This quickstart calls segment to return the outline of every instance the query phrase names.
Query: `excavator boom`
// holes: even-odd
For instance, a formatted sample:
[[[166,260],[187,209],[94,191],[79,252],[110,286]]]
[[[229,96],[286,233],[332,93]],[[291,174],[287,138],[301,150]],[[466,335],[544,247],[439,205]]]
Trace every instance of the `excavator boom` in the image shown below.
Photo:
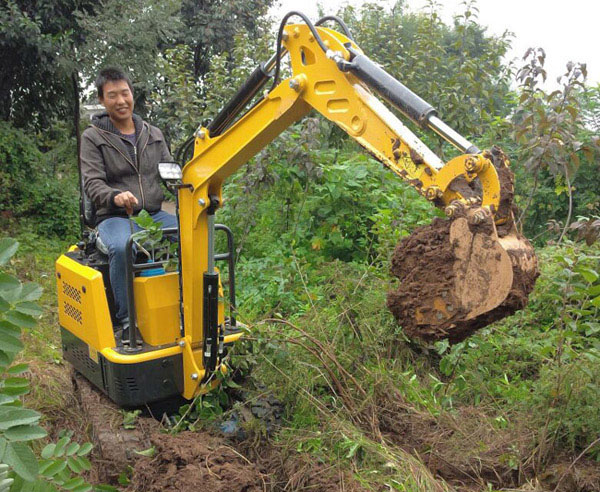
[[[499,151],[482,151],[439,119],[435,109],[416,95],[363,54],[344,27],[345,34],[312,24],[301,14],[291,13],[303,17],[306,23],[282,25],[277,54],[256,70],[210,125],[197,129],[193,156],[183,169],[183,186],[179,190],[183,307],[186,336],[191,348],[183,359],[194,373],[204,373],[202,341],[209,337],[214,340],[217,327],[211,327],[206,304],[209,300],[207,276],[212,274],[211,247],[206,248],[207,236],[210,244],[215,211],[223,202],[221,194],[223,181],[289,126],[314,110],[340,127],[361,146],[435,205],[444,209],[449,218],[431,234],[421,232],[400,244],[391,271],[400,278],[400,288],[388,295],[388,306],[409,334],[434,339],[468,333],[480,325],[490,312],[496,312],[496,318],[514,311],[513,307],[501,308],[515,289],[515,279],[536,278],[535,254],[528,242],[516,234],[512,218],[512,182],[501,184],[499,173],[506,174],[508,160],[496,157]],[[436,155],[375,96],[374,91],[421,127],[433,130],[464,153],[445,163]],[[280,82],[276,79],[272,86],[245,114],[239,114],[270,79],[274,67],[277,75],[283,54],[289,54],[292,76]],[[198,380],[184,378],[187,398],[196,392]],[[526,299],[532,284],[521,290]],[[416,283],[421,287],[417,291],[407,288]],[[422,257],[428,257],[432,263],[423,264]],[[197,256],[199,251],[209,251],[208,255]],[[444,262],[440,265],[440,252],[444,252]],[[437,265],[436,275],[431,275],[433,265]]]

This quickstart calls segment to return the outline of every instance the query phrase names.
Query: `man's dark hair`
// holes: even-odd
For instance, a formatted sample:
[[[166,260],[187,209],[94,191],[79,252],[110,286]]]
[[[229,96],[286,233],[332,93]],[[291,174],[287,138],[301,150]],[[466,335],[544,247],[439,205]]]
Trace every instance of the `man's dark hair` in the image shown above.
[[[133,87],[131,82],[129,78],[123,70],[117,67],[107,67],[100,71],[96,80],[95,85],[97,89],[97,93],[99,98],[103,98],[103,88],[107,81],[114,81],[125,80],[127,83],[131,92],[133,93]]]

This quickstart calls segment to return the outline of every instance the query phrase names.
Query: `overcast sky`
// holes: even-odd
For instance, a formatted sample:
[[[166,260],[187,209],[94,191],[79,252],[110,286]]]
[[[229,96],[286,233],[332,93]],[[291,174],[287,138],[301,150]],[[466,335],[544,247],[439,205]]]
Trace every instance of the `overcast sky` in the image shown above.
[[[589,85],[600,83],[600,0],[479,0],[477,4],[479,11],[479,23],[488,27],[490,33],[500,35],[506,30],[514,33],[510,58],[521,57],[529,46],[543,47],[546,52],[546,67],[549,79],[554,80],[565,71],[565,66],[568,61],[583,62],[587,64]],[[316,20],[318,13],[317,1],[280,0],[280,6],[270,11],[277,19],[290,10],[298,10],[308,15],[311,19]],[[454,14],[462,11],[464,0],[438,0],[442,6],[442,16],[445,22],[450,23]],[[359,6],[366,2],[355,0],[330,0],[321,3],[326,14],[336,13],[339,7],[344,4]],[[426,0],[407,0],[408,7],[414,11],[420,10],[426,4]],[[394,0],[380,0],[376,3],[390,6],[394,4]]]

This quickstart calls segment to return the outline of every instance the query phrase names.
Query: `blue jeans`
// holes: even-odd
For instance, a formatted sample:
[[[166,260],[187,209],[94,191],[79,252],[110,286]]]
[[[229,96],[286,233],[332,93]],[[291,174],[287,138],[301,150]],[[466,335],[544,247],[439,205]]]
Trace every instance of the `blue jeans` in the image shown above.
[[[131,234],[131,230],[130,219],[122,217],[111,217],[101,222],[98,226],[99,236],[108,249],[109,255],[109,264],[110,280],[114,296],[116,311],[116,318],[119,323],[123,323],[128,317],[126,282],[126,243]],[[161,223],[163,228],[168,228],[177,227],[177,222],[175,216],[161,210],[151,215],[154,220]],[[142,230],[138,225],[132,222],[133,226],[135,232]]]

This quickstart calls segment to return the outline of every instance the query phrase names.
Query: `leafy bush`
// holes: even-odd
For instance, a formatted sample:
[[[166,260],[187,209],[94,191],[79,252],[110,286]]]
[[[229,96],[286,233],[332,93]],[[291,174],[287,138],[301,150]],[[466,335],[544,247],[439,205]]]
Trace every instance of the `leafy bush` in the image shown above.
[[[539,252],[541,275],[526,309],[446,351],[448,347],[439,346],[445,354],[440,362],[440,372],[450,378],[448,393],[465,403],[492,402],[517,419],[527,416],[527,422],[538,430],[541,454],[547,454],[553,449],[568,449],[574,452],[583,450],[600,435],[600,421],[594,416],[598,414],[597,396],[600,392],[600,374],[597,369],[600,358],[600,266],[598,245],[573,244],[562,247],[549,247]],[[600,448],[597,443],[588,450],[592,456],[599,456]]]
[[[63,239],[75,240],[79,235],[80,226],[78,218],[79,192],[75,184],[66,177],[61,180],[56,179],[46,180],[40,179],[34,182],[29,189],[29,196],[23,205],[22,214],[30,218],[29,222],[39,235],[50,236],[56,236]]]
[[[50,130],[41,144],[50,149],[45,153],[40,152],[37,142],[23,130],[17,129],[4,122],[0,122],[0,161],[3,165],[0,169],[0,207],[4,212],[4,218],[18,217],[32,220],[26,223],[40,235],[54,235],[64,238],[77,238],[79,229],[78,214],[78,203],[79,195],[76,176],[76,166],[74,145],[65,128],[59,125]]]
[[[2,271],[0,275],[0,369],[1,373],[0,378],[0,490],[6,490],[9,486],[11,491],[29,490],[54,491],[59,489],[85,492],[93,489],[80,475],[92,467],[85,456],[93,449],[90,443],[82,445],[71,441],[71,436],[64,433],[58,441],[47,445],[41,453],[41,460],[34,454],[33,443],[45,437],[47,433],[39,424],[41,414],[24,406],[19,397],[29,392],[29,381],[23,376],[28,370],[27,364],[12,364],[18,354],[24,348],[20,338],[22,329],[32,329],[36,324],[35,318],[43,314],[36,302],[43,292],[40,286],[31,282],[23,284],[15,277]],[[4,238],[0,240],[0,266],[5,265],[15,253],[19,244],[12,239]]]
[[[0,209],[13,213],[19,210],[22,202],[28,194],[31,181],[31,170],[36,168],[42,160],[42,155],[32,137],[22,130],[16,128],[4,121],[0,121]]]

